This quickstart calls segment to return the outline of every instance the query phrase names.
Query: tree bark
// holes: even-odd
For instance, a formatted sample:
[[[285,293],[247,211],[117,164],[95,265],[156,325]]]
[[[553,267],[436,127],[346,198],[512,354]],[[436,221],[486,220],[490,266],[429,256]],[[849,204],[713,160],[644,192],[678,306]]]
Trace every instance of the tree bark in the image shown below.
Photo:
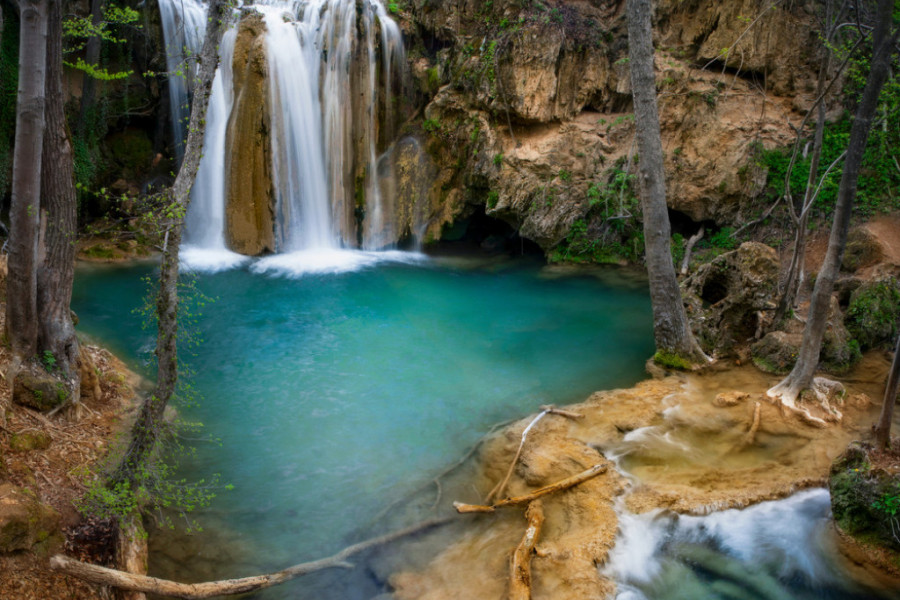
[[[890,433],[894,409],[898,395],[898,388],[900,388],[900,336],[898,336],[891,368],[886,384],[885,393],[881,413],[878,422],[874,428],[875,443],[877,448],[885,449],[889,449],[891,444]]]
[[[532,596],[532,584],[531,559],[544,522],[544,515],[541,500],[533,500],[527,507],[525,514],[528,525],[521,541],[514,551],[511,559],[509,591],[508,600],[530,600]]]
[[[74,168],[72,148],[68,137],[64,109],[64,92],[62,80],[62,0],[49,0],[49,24],[48,28],[45,117],[46,121],[42,154],[41,191],[44,202],[40,210],[43,242],[40,246],[43,256],[37,275],[38,352],[52,352],[61,375],[68,381],[70,392],[76,400],[80,388],[79,347],[71,317],[70,305],[74,275],[76,230],[76,197],[74,185]]]
[[[190,192],[195,180],[201,157],[206,113],[211,88],[218,62],[218,47],[231,15],[231,9],[224,0],[212,0],[209,4],[205,39],[199,57],[199,70],[195,85],[184,158],[172,188],[166,191],[162,219],[162,224],[166,233],[161,262],[157,303],[158,324],[156,353],[157,359],[157,380],[153,392],[143,404],[133,429],[133,436],[125,455],[108,482],[111,486],[127,482],[134,488],[139,468],[150,456],[160,433],[165,409],[174,392],[178,377],[177,346],[177,329],[179,261],[179,251],[184,219],[190,199]]]
[[[454,502],[453,507],[460,513],[492,513],[498,508],[503,508],[528,503],[547,494],[568,489],[606,472],[607,468],[605,464],[597,464],[584,471],[524,495],[516,497],[503,499],[489,506],[485,505],[475,505],[458,502]]]
[[[38,333],[37,318],[37,294],[38,236],[41,189],[42,150],[45,124],[45,84],[48,18],[48,0],[20,0],[20,42],[15,144],[14,148],[10,214],[9,257],[8,261],[6,330],[13,352],[17,359],[31,358],[36,354]]]
[[[296,565],[274,573],[243,578],[191,584],[185,584],[143,575],[137,575],[78,561],[63,555],[55,555],[50,560],[51,569],[88,581],[121,589],[189,599],[202,599],[228,595],[243,594],[277,585],[319,570],[334,568],[350,568],[354,565],[347,562],[348,558],[369,549],[449,523],[458,517],[445,517],[428,520],[398,531],[352,545],[329,557]]]
[[[826,254],[822,267],[817,276],[798,360],[790,374],[782,381],[766,393],[771,397],[780,399],[784,405],[795,408],[797,399],[801,391],[809,387],[818,364],[834,282],[838,274],[846,242],[859,173],[871,125],[878,103],[879,94],[889,74],[892,53],[899,32],[890,33],[893,0],[879,0],[877,21],[874,32],[874,50],[869,74],[854,116],[835,209],[835,213]]]
[[[78,135],[84,137],[87,131],[89,116],[95,105],[97,81],[86,72],[82,72],[82,91],[79,116],[77,126]],[[88,38],[85,50],[85,61],[90,65],[98,65],[100,58],[100,47],[101,41],[99,36],[94,35]],[[91,0],[91,20],[95,26],[99,24],[103,17],[102,11],[103,5],[103,0]]]
[[[672,353],[694,362],[708,362],[693,336],[686,316],[670,250],[671,233],[666,203],[666,193],[653,61],[651,21],[652,10],[650,0],[627,0],[627,9],[630,69],[639,157],[639,175],[645,244],[645,252],[653,314],[655,343],[658,351]]]

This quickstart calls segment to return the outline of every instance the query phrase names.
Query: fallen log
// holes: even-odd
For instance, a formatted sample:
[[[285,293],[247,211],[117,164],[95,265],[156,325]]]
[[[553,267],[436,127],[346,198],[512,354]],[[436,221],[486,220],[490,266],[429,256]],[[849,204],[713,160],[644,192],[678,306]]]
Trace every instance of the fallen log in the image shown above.
[[[476,505],[457,502],[453,504],[458,513],[492,513],[496,509],[516,505],[525,504],[545,495],[573,487],[598,475],[605,472],[608,467],[604,464],[596,464],[587,470],[542,488],[521,496],[503,499],[491,505]]]
[[[385,544],[404,537],[451,522],[454,516],[427,520],[407,528],[349,546],[329,557],[296,565],[274,573],[234,579],[191,584],[180,583],[153,577],[128,573],[75,560],[63,555],[55,555],[50,560],[51,569],[94,583],[110,586],[125,590],[193,600],[228,595],[242,594],[274,586],[313,572],[330,568],[352,568],[353,564],[346,562],[348,558],[370,548]]]
[[[541,500],[535,500],[529,503],[525,516],[529,524],[521,541],[513,553],[511,561],[509,592],[509,600],[531,600],[532,581],[531,570],[531,558],[544,521],[544,515]]]

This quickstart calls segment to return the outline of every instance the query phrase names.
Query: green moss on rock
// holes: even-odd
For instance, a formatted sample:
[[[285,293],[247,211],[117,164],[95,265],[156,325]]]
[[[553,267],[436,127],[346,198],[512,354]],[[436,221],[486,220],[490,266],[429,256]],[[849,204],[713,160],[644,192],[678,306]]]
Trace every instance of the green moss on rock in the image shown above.
[[[894,277],[864,283],[852,293],[846,320],[847,328],[863,349],[891,346],[895,338],[900,317],[900,282]]]
[[[668,369],[683,370],[687,371],[691,369],[693,365],[689,360],[675,353],[666,351],[657,351],[653,358],[654,363]]]

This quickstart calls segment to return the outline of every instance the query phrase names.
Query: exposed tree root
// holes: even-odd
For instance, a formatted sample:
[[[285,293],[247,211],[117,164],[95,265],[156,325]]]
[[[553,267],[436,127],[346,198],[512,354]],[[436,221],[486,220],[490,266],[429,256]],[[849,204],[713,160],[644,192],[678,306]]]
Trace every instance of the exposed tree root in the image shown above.
[[[781,407],[782,411],[795,415],[808,425],[821,428],[827,427],[832,423],[839,423],[844,415],[836,408],[835,404],[840,404],[845,391],[841,383],[822,377],[814,377],[809,388],[804,389],[793,377],[789,376],[766,392],[767,396],[772,399]],[[815,415],[806,407],[802,405],[810,396],[817,402],[824,416],[820,417]]]
[[[511,562],[509,588],[509,600],[530,600],[532,587],[531,558],[544,521],[544,514],[541,500],[535,500],[529,503],[525,515],[528,525],[521,541],[512,554]]]
[[[496,509],[528,503],[538,498],[551,493],[564,490],[573,487],[598,475],[605,472],[607,468],[605,464],[596,464],[587,470],[537,490],[525,495],[501,500],[491,505],[476,505],[454,502],[454,508],[460,513],[491,513]]]
[[[329,557],[296,565],[274,573],[235,579],[192,584],[187,584],[141,575],[137,575],[77,561],[64,555],[55,555],[50,560],[50,568],[94,583],[116,587],[120,589],[188,599],[203,599],[226,595],[242,594],[274,586],[313,572],[330,568],[352,568],[352,564],[346,561],[349,557],[374,547],[451,522],[456,518],[452,516],[428,520],[398,531],[352,545]]]
[[[754,413],[752,423],[750,428],[741,441],[740,447],[743,448],[752,445],[755,441],[755,437],[759,427],[760,423],[761,404],[759,402],[755,402]]]

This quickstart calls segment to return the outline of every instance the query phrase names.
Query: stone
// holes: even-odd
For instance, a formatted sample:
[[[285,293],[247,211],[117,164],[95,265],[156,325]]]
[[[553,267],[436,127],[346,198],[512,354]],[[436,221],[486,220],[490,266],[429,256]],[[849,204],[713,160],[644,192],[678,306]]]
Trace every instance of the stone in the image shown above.
[[[846,326],[863,349],[879,347],[891,348],[897,332],[897,324],[900,319],[900,281],[892,276],[865,282],[852,292],[847,312]]]
[[[27,452],[37,450],[43,450],[49,447],[52,442],[51,436],[45,432],[24,432],[10,435],[9,443],[10,449],[17,452]]]
[[[738,391],[731,391],[718,394],[714,400],[714,405],[721,408],[736,406],[750,398],[750,394]]]
[[[36,370],[35,372],[24,371],[17,374],[14,379],[13,386],[13,402],[44,412],[49,411],[63,404],[69,400],[69,394],[64,383],[54,376],[48,373],[42,373]]]
[[[45,553],[62,542],[62,533],[60,527],[60,516],[53,508],[38,501],[34,493],[26,488],[20,488],[8,483],[0,484],[0,553],[7,553],[25,550],[39,551]]]
[[[738,347],[755,339],[761,329],[763,312],[773,309],[779,270],[777,253],[771,247],[755,242],[745,242],[736,250],[721,255],[703,265],[682,284],[683,295],[688,308],[688,313],[694,332],[705,351],[714,353],[719,357],[735,355]]]
[[[752,361],[756,367],[765,372],[779,375],[788,373],[795,363],[802,341],[802,334],[794,334],[781,331],[774,331],[767,334],[760,340],[751,346]]]
[[[855,272],[862,268],[872,266],[883,260],[885,255],[883,247],[876,236],[865,227],[857,226],[849,232],[840,270],[848,272]]]

